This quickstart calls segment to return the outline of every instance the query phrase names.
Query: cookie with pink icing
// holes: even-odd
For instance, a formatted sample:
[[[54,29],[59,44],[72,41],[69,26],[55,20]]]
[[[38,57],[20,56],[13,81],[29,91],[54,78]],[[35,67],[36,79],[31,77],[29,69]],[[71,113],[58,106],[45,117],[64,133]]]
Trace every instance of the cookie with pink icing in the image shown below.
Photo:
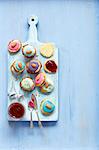
[[[42,87],[45,82],[46,76],[46,74],[44,73],[40,73],[36,76],[35,81],[35,85],[39,87]]]
[[[48,78],[45,73],[39,73],[35,78],[35,86],[39,87],[41,92],[44,93],[51,93],[52,92],[54,88],[54,84],[53,81]]]
[[[21,49],[22,45],[20,41],[18,40],[13,40],[9,42],[8,47],[8,51],[11,53],[15,53],[19,51]]]

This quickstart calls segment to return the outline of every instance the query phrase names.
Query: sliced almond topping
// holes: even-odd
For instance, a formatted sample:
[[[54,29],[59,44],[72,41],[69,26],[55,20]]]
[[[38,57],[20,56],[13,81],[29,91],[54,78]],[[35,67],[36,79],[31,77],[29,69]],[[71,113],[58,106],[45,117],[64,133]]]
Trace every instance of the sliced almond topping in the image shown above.
[[[15,47],[17,43],[16,42],[12,42],[11,45],[13,49]]]
[[[46,104],[46,107],[51,110],[51,106],[48,104]]]
[[[47,89],[49,85],[46,81],[45,86]]]
[[[31,50],[27,50],[26,53],[27,54],[31,54],[33,52]]]
[[[35,68],[36,66],[36,64],[32,64],[32,67]]]
[[[18,64],[19,69],[20,68],[22,68],[22,63],[20,61]]]

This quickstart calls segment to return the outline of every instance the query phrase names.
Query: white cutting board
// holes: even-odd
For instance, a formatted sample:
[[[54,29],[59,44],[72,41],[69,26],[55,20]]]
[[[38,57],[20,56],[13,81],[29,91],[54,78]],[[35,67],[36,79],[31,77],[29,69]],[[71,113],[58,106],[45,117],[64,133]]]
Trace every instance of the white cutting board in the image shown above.
[[[39,96],[37,96],[38,107],[38,111],[39,115],[41,121],[57,121],[58,119],[58,100],[59,102],[58,95],[58,71],[54,74],[50,74],[46,73],[49,78],[51,78],[54,83],[54,89],[51,94],[46,95],[42,93],[41,93],[36,87],[34,91],[29,93],[27,92],[22,91],[19,85],[20,81],[22,77],[20,76],[21,77],[17,80],[14,78],[10,70],[10,67],[13,61],[18,59],[21,60],[25,61],[23,54],[22,56],[22,51],[20,50],[19,52],[13,55],[10,55],[8,51],[8,93],[10,92],[12,84],[12,79],[13,81],[16,89],[18,93],[24,94],[24,99],[20,101],[24,106],[25,108],[25,113],[24,117],[20,120],[18,120],[11,118],[8,114],[8,120],[11,121],[30,121],[30,112],[28,108],[28,102],[31,98],[31,94],[34,93],[34,94],[38,93]],[[22,44],[30,43],[34,44],[37,50],[38,58],[41,62],[42,63],[42,67],[41,71],[44,72],[43,65],[44,67],[44,62],[48,59],[44,57],[40,54],[40,52],[39,48],[42,43],[37,40],[37,30],[36,26],[38,22],[38,20],[37,16],[33,16],[28,19],[29,29],[29,36],[28,40],[24,43]],[[43,99],[47,99],[46,98],[52,101],[55,105],[55,111],[50,116],[46,116],[42,115],[41,111],[40,110],[40,104]],[[55,51],[54,56],[50,57],[55,60],[58,66],[58,48],[56,48]],[[18,100],[10,100],[9,95],[8,98],[8,108],[10,104],[17,101]],[[35,111],[33,111],[33,121],[38,121],[37,117],[35,113]],[[26,72],[23,73],[26,74],[30,76],[31,75]],[[32,18],[34,18],[34,21],[31,21]]]

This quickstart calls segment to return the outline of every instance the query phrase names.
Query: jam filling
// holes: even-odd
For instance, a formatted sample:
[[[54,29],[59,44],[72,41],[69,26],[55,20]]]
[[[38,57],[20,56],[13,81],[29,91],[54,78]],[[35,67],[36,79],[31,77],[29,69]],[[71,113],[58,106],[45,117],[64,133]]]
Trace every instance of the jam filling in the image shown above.
[[[17,103],[12,103],[9,107],[9,108],[8,112],[10,116],[17,119],[23,117],[25,110],[23,105],[19,103],[15,102]]]
[[[56,63],[52,60],[48,60],[46,63],[46,67],[50,72],[55,73],[57,71],[57,67]]]

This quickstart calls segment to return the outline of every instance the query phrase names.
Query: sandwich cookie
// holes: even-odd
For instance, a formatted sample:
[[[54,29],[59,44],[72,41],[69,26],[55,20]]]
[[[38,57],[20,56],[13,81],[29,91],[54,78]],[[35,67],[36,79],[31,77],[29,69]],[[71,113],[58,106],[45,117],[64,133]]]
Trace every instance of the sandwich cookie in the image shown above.
[[[35,84],[37,87],[41,87],[45,84],[46,74],[42,72],[38,74],[35,78]]]
[[[13,40],[9,42],[8,47],[8,51],[11,53],[15,53],[19,51],[21,49],[22,45],[20,41],[18,40]]]
[[[57,71],[57,65],[55,61],[53,60],[47,60],[44,65],[44,70],[49,73],[56,73]]]
[[[55,49],[55,48],[54,44],[50,43],[45,43],[40,46],[40,51],[41,55],[47,58],[51,57],[52,56],[53,56]]]
[[[40,105],[40,109],[42,114],[46,116],[47,116],[51,115],[54,111],[55,109],[55,105],[48,99],[44,100],[43,100]]]
[[[23,73],[25,69],[25,63],[23,61],[19,60],[15,60],[12,64],[10,68],[11,72],[16,76],[17,76]]]
[[[40,61],[38,60],[32,60],[26,64],[26,68],[27,72],[31,74],[35,74],[39,72],[41,69],[42,65]]]
[[[36,48],[35,48],[31,45],[26,45],[22,47],[22,54],[27,58],[33,58],[36,54]]]
[[[51,80],[47,77],[45,81],[45,82],[41,88],[40,86],[40,90],[41,92],[46,94],[47,93],[51,93],[52,92],[54,88],[54,84],[52,80]]]
[[[34,90],[35,86],[35,84],[33,80],[29,77],[25,77],[25,79],[24,77],[20,83],[20,86],[23,91],[25,91],[30,92]]]

